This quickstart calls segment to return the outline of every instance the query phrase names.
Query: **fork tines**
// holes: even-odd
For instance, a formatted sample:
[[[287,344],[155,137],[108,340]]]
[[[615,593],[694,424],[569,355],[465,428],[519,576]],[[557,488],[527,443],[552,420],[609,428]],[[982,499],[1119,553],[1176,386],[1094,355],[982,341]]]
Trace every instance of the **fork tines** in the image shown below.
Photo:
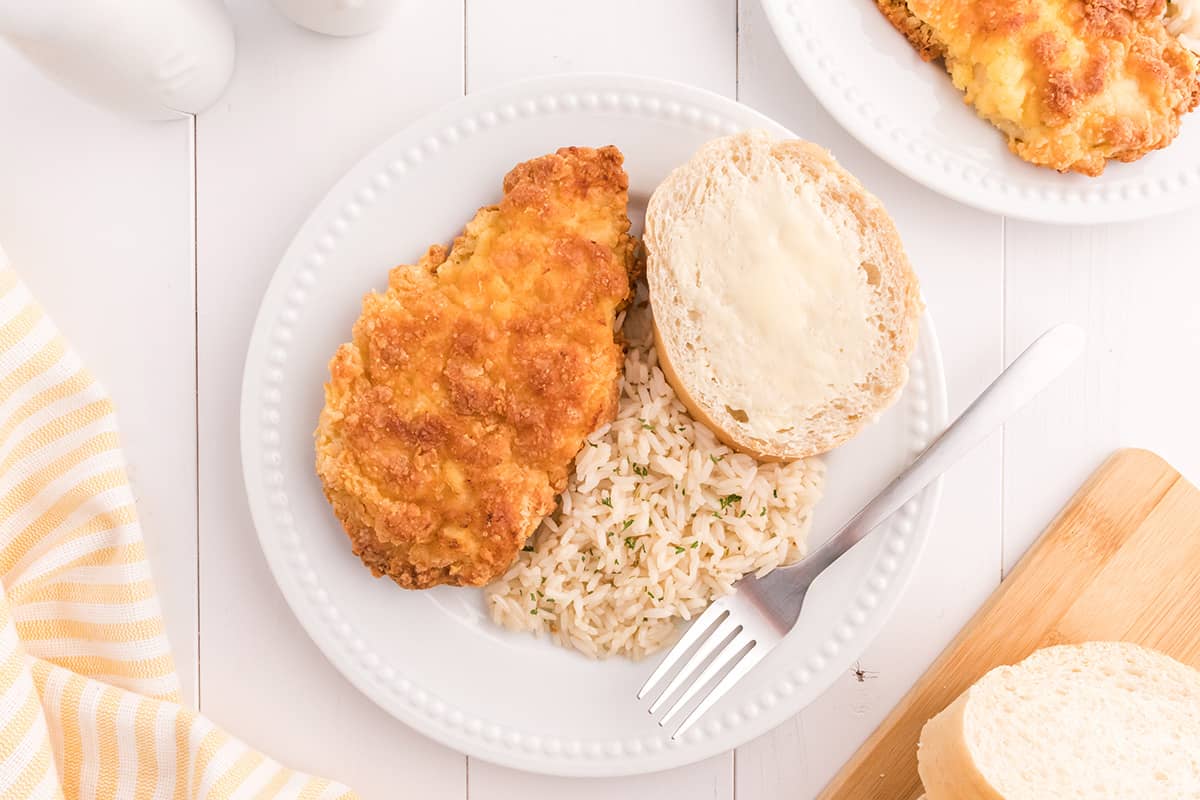
[[[679,716],[699,697],[698,703],[671,734],[671,739],[678,739],[764,656],[767,648],[758,646],[757,640],[730,612],[722,599],[711,605],[687,630],[678,643],[672,648],[638,692],[637,699],[643,699],[653,693],[669,675],[673,676],[651,703],[648,711],[653,715],[666,706],[666,712],[658,721],[663,727]]]

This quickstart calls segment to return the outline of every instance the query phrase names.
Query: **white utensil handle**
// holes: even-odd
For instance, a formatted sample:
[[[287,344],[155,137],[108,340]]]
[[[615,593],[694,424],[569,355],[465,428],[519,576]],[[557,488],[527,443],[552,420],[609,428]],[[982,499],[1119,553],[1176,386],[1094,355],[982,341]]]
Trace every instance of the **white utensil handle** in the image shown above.
[[[1086,338],[1084,331],[1075,325],[1063,324],[1050,329],[1036,340],[936,439],[899,475],[836,534],[800,564],[819,571],[835,561],[918,492],[947,470],[966,453],[977,445],[1059,376],[1084,350]]]

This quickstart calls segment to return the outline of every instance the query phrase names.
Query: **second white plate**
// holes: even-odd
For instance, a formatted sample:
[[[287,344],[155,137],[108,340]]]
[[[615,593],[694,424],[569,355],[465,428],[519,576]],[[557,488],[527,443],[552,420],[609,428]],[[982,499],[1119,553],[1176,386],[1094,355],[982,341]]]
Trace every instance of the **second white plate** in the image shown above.
[[[749,127],[787,134],[778,124],[725,98],[679,85],[636,78],[571,76],[544,79],[468,97],[412,125],[371,153],[336,185],[305,223],[278,268],[264,298],[249,349],[243,388],[241,426],[243,465],[252,513],[268,563],[295,614],[320,648],[350,681],[393,715],[447,745],[491,761],[527,770],[572,775],[615,775],[658,770],[703,759],[761,735],[801,709],[849,669],[894,610],[916,563],[934,512],[938,488],[932,486],[823,576],[810,594],[801,623],[778,649],[681,742],[671,742],[633,696],[653,665],[619,660],[593,661],[528,635],[502,631],[486,618],[480,591],[446,587],[416,593],[374,578],[353,554],[313,472],[313,438],[329,357],[348,336],[365,291],[385,286],[389,267],[418,258],[430,242],[451,240],[479,206],[497,201],[503,175],[516,163],[566,145],[616,144],[624,152],[631,181],[631,214],[638,228],[649,192],[677,165],[711,137]],[[945,422],[945,397],[940,355],[927,318],[903,398],[860,437],[828,458],[827,494],[817,509],[814,540],[825,538],[910,459]]]
[[[824,106],[852,135],[895,168],[932,189],[967,204],[1001,214],[1043,222],[1086,224],[1130,220],[1171,212],[1200,202],[1200,111],[1186,117],[1180,136],[1168,147],[1129,164],[1110,163],[1102,176],[1064,175],[1026,163],[1008,150],[1003,135],[968,107],[940,64],[922,62],[908,42],[882,15],[873,0],[761,0],[777,37],[793,65]]]

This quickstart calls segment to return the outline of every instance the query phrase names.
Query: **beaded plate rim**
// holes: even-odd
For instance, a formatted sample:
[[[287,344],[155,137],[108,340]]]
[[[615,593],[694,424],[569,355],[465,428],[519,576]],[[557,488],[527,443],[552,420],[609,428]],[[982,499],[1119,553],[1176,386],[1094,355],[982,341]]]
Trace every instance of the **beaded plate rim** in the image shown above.
[[[289,502],[280,449],[282,389],[293,332],[311,290],[319,285],[319,271],[367,207],[398,186],[427,159],[441,156],[464,139],[518,120],[540,115],[591,113],[664,116],[718,135],[754,126],[787,134],[780,125],[729,99],[681,84],[626,76],[574,75],[527,81],[465,98],[410,125],[368,155],[336,184],[306,221],[277,268],[262,301],[248,350],[242,388],[241,433],[244,480],[259,540],[273,574],[293,612],[319,648],[350,682],[395,717],[445,745],[495,763],[547,774],[605,776],[650,772],[697,761],[754,738],[805,706],[790,699],[802,690],[814,698],[838,677],[847,647],[865,648],[893,611],[918,559],[938,503],[940,480],[904,507],[877,535],[885,539],[855,602],[827,640],[805,660],[740,708],[696,726],[682,742],[671,742],[665,734],[606,740],[549,736],[484,719],[424,690],[397,665],[386,663],[358,633],[323,585],[309,558]],[[920,451],[946,420],[945,388],[940,353],[930,317],[924,314],[918,348],[910,363],[910,379],[897,406],[907,408],[908,457]]]
[[[848,43],[836,36],[819,36],[814,0],[761,0],[774,33],[790,63],[827,111],[852,136],[895,169],[928,188],[957,201],[982,210],[1028,221],[1058,224],[1090,224],[1138,220],[1176,212],[1200,203],[1200,146],[1191,163],[1180,164],[1173,172],[1156,177],[1128,173],[1130,165],[1112,164],[1102,176],[1085,180],[1074,175],[1056,176],[1051,170],[1029,166],[1015,155],[1007,154],[1003,170],[966,158],[922,136],[921,132],[878,110],[870,99],[897,89],[885,79],[868,88],[849,79],[842,59],[861,55],[861,48],[834,46]],[[898,34],[887,44],[910,54],[911,46]],[[979,119],[979,136],[998,135],[987,122]],[[1147,157],[1172,158],[1171,146]],[[1041,182],[1045,177],[1061,178],[1058,184]],[[937,75],[937,79],[949,82],[949,76]],[[873,7],[871,0],[854,0]],[[878,14],[872,7],[862,13]]]

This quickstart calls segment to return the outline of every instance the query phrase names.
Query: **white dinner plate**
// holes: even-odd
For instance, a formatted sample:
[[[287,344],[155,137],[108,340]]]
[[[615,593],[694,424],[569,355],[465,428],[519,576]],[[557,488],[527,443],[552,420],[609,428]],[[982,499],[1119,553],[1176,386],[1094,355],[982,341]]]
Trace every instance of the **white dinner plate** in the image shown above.
[[[1065,174],[1026,163],[1008,150],[1004,136],[965,104],[940,63],[923,63],[906,39],[891,26],[871,0],[761,0],[777,37],[795,68],[828,111],[858,140],[895,168],[934,190],[977,208],[1035,221],[1061,223],[1098,223],[1137,219],[1179,210],[1200,202],[1200,111],[1185,118],[1180,135],[1170,146],[1129,164],[1111,162],[1101,177]]]
[[[479,206],[498,201],[503,175],[516,163],[566,145],[617,145],[624,152],[631,183],[631,216],[639,229],[648,195],[667,173],[711,137],[749,127],[787,135],[778,124],[727,99],[682,85],[630,77],[574,76],[542,79],[466,97],[399,132],[348,172],[313,212],[285,254],[266,292],[249,347],[242,394],[241,430],[244,473],[253,516],[266,558],[293,611],[321,650],[356,687],[404,722],[451,747],[493,762],[527,770],[568,775],[617,775],[658,770],[699,760],[748,741],[796,713],[848,670],[894,609],[916,563],[936,506],[937,486],[927,490],[817,582],[793,635],[681,742],[671,742],[633,696],[653,665],[622,660],[594,661],[533,636],[501,630],[486,617],[480,590],[444,587],[418,593],[374,578],[352,553],[315,477],[312,433],[322,404],[329,357],[348,336],[365,291],[385,287],[390,266],[414,261],[431,242],[450,242]],[[814,538],[826,537],[907,462],[945,422],[945,392],[939,350],[927,318],[904,397],[860,437],[828,458],[827,494],[816,510]]]

